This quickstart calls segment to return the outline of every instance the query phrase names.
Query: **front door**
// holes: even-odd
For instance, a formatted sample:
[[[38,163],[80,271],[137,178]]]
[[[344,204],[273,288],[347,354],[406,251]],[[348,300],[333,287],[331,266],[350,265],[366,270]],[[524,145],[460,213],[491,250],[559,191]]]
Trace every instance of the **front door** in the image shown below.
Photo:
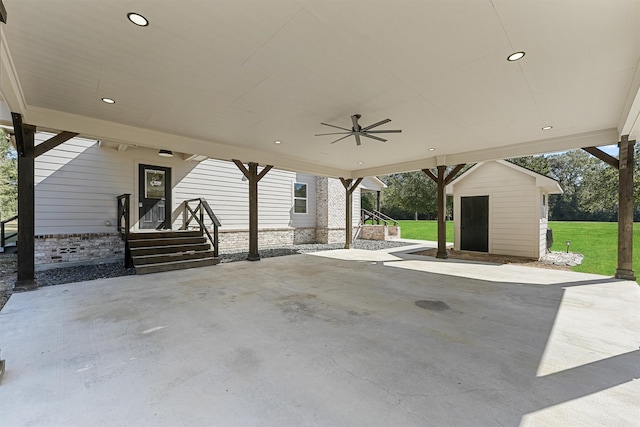
[[[159,229],[170,228],[169,222],[171,215],[171,168],[139,164],[139,229]]]
[[[488,240],[489,196],[476,196],[474,197],[461,197],[460,238],[460,249],[463,250],[483,252],[488,252]]]

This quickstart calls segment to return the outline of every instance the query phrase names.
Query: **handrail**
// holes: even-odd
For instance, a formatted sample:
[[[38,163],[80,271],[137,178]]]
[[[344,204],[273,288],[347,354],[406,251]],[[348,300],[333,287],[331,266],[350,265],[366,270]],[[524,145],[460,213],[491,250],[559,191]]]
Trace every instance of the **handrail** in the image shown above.
[[[17,219],[18,219],[18,215],[13,216],[13,217],[0,221],[0,247],[4,247],[5,246],[6,240],[10,239],[13,237],[17,236],[17,231],[8,235],[5,234],[5,227],[6,223],[13,221]]]
[[[218,229],[221,225],[220,221],[214,213],[207,201],[203,198],[196,198],[183,201],[176,211],[172,215],[172,224],[182,212],[182,225],[180,229],[186,230],[194,219],[198,225],[200,230],[206,234],[213,247],[214,257],[218,257],[219,241],[219,231]],[[206,212],[213,225],[213,237],[205,224],[204,216]],[[189,204],[197,201],[198,205],[193,208]]]
[[[118,217],[117,222],[117,229],[125,243],[125,267],[129,268],[133,266],[128,240],[128,238],[130,227],[130,194],[126,193],[117,197],[117,213]]]
[[[366,221],[371,220],[372,224],[376,222],[379,226],[381,221],[382,221],[386,227],[390,221],[394,226],[398,226],[398,222],[392,218],[380,212],[375,210],[371,212],[365,209],[361,209],[361,223],[366,225]]]

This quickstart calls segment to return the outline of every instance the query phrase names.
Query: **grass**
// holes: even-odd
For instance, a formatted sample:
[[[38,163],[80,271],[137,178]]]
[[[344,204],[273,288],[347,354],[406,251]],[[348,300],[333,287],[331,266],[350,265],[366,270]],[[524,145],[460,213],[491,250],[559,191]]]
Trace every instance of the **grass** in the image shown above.
[[[551,221],[548,226],[553,230],[554,243],[551,250],[556,251],[566,251],[566,240],[571,240],[570,251],[584,255],[584,259],[582,264],[573,268],[573,271],[599,274],[609,276],[614,276],[617,265],[617,222],[567,222]],[[399,222],[401,227],[401,237],[409,239],[437,241],[437,221],[418,221],[404,220]],[[640,274],[640,226],[634,226],[634,240],[633,263],[635,272]],[[453,242],[453,221],[447,221],[447,241]]]

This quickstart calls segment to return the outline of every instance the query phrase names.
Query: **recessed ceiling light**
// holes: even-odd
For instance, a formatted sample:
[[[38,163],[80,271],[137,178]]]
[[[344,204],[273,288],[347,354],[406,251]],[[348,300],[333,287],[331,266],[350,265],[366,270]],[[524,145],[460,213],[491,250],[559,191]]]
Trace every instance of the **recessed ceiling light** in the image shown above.
[[[512,62],[515,61],[522,59],[525,55],[525,52],[520,51],[522,52],[517,52],[513,53],[507,57],[507,60]]]
[[[111,104],[115,104],[115,100],[114,100],[110,98],[101,98],[101,99],[104,103]]]
[[[140,26],[144,27],[149,25],[149,21],[143,16],[137,13],[131,13],[127,14],[128,19],[133,23],[138,26]]]
[[[358,161],[358,165],[362,165],[363,163],[363,161]]]
[[[428,151],[435,151],[435,148],[429,148]]]
[[[553,128],[553,126],[545,126],[540,129],[544,130],[549,130]]]
[[[274,143],[277,144],[281,144],[281,141],[279,140],[275,140]]]

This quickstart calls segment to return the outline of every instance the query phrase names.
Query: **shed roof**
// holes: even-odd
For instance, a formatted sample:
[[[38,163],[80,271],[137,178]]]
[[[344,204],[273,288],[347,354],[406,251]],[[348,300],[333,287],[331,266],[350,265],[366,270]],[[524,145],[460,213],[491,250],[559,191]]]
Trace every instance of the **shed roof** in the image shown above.
[[[387,188],[386,184],[378,178],[374,176],[369,177],[365,177],[361,183],[359,187],[362,191],[369,192],[375,192],[380,191],[385,188]]]
[[[547,193],[552,194],[562,194],[563,191],[558,181],[552,178],[505,160],[494,160],[496,161],[478,163],[460,175],[446,186],[446,194],[453,194],[453,186],[457,184],[474,174],[475,171],[481,168],[486,164],[493,163],[497,163],[503,165],[523,174],[528,175],[534,178],[536,186],[540,188]]]

